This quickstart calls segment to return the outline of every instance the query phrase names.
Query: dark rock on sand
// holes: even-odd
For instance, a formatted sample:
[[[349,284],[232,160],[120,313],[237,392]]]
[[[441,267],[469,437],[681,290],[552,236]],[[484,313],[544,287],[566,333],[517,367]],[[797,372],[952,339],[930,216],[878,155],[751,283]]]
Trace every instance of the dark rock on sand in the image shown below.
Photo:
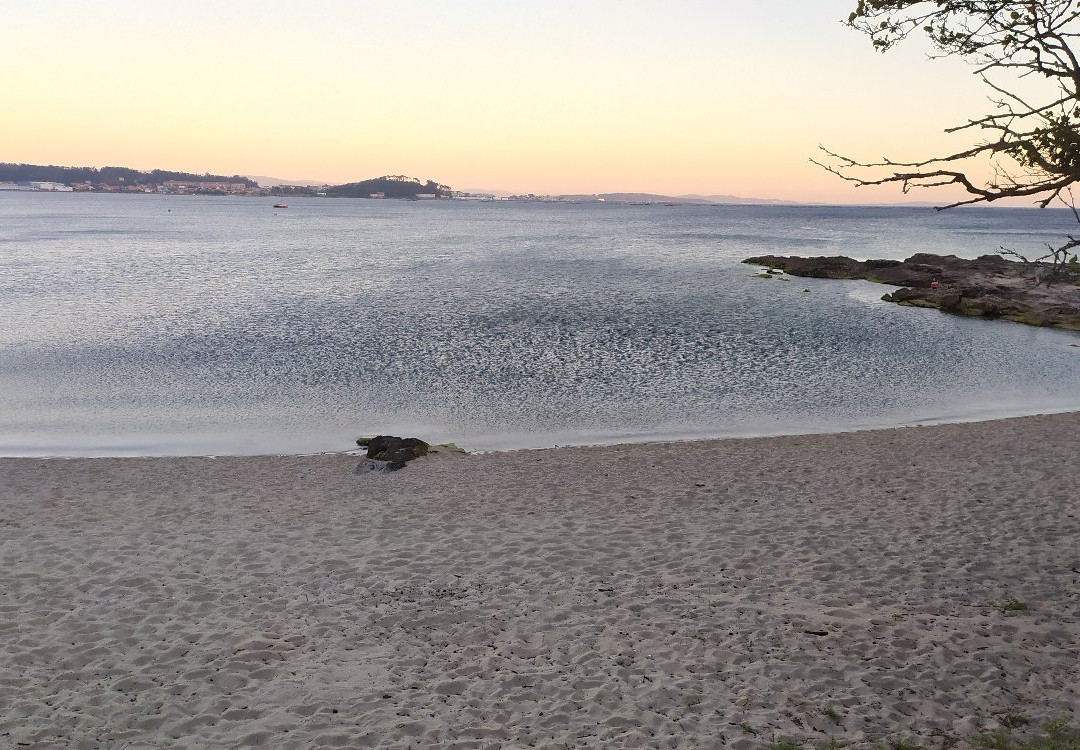
[[[380,435],[370,438],[358,438],[357,444],[367,449],[366,457],[372,461],[385,462],[388,469],[392,471],[402,468],[407,462],[428,454],[430,449],[429,444],[417,438],[403,438],[395,436]]]
[[[847,257],[809,257],[760,256],[747,259],[745,263],[764,266],[797,276],[837,279],[859,279],[903,287],[895,292],[883,295],[882,299],[904,305],[931,308],[971,317],[997,318],[1034,325],[1080,330],[1080,273],[1068,269],[1051,283],[1036,284],[1033,264],[1010,261],[998,255],[985,255],[973,260],[922,253],[918,253],[903,261],[891,260],[858,261]]]

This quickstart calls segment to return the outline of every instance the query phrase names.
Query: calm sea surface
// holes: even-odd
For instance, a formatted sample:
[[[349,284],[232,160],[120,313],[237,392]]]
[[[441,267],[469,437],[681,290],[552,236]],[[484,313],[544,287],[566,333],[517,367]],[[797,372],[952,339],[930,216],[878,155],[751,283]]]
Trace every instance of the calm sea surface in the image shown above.
[[[764,253],[903,258],[920,250],[973,257],[1004,245],[1031,254],[1076,226],[1067,213],[1026,209],[972,209],[941,213],[915,208],[689,207],[291,199],[288,210],[274,210],[270,199],[0,193],[0,455],[251,454],[349,449],[358,435],[390,432],[488,449],[670,438],[822,431],[1080,409],[1080,335],[1007,323],[970,320],[880,302],[888,288],[864,282],[755,279],[741,258]]]

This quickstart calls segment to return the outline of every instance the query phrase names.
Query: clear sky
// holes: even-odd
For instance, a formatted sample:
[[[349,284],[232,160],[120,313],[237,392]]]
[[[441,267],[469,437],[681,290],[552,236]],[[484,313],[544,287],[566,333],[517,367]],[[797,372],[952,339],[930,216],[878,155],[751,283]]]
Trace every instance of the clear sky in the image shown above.
[[[929,61],[918,44],[880,55],[862,35],[841,25],[856,0],[382,0],[187,0],[183,2],[33,0],[0,6],[3,105],[0,109],[0,161],[166,169],[345,182],[392,173],[434,179],[456,188],[545,193],[638,192],[720,194],[836,202],[934,200],[925,192],[902,196],[896,187],[857,190],[807,162],[821,143],[857,157],[910,157],[966,145],[970,139],[943,136],[942,129],[986,109],[985,97],[968,68],[956,61]]]

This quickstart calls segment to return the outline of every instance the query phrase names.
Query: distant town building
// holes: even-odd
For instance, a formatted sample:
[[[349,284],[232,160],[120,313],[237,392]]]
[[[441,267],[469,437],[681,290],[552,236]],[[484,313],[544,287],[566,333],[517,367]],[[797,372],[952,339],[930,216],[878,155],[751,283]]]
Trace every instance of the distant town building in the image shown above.
[[[242,182],[183,180],[167,180],[162,183],[163,188],[171,192],[181,192],[210,191],[230,193],[245,193],[249,191],[248,186]]]
[[[70,192],[74,189],[69,186],[60,183],[44,181],[32,181],[28,183],[30,190],[52,192]]]
[[[45,181],[29,181],[20,183],[8,182],[0,183],[0,190],[7,191],[50,192],[71,192],[74,188],[60,183]]]

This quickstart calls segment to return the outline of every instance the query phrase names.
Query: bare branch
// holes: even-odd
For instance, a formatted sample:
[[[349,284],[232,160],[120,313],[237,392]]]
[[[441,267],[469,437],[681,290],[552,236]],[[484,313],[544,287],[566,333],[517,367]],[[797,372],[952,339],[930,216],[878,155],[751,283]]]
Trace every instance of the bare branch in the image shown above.
[[[810,161],[858,186],[898,183],[904,193],[915,188],[959,187],[969,196],[941,208],[1020,197],[1033,197],[1041,208],[1059,200],[1071,208],[1080,223],[1069,187],[1080,180],[1080,63],[1074,47],[1080,43],[1080,5],[1074,0],[860,0],[846,23],[869,36],[875,48],[885,52],[914,33],[925,33],[939,57],[956,57],[976,63],[975,72],[991,93],[994,110],[947,129],[946,133],[985,132],[990,138],[952,153],[923,159],[862,161],[822,148],[826,159]],[[1019,92],[1002,78],[1011,77],[1013,82],[1037,75],[1051,85],[1043,100]],[[978,159],[989,159],[993,177],[976,181],[967,167]]]

